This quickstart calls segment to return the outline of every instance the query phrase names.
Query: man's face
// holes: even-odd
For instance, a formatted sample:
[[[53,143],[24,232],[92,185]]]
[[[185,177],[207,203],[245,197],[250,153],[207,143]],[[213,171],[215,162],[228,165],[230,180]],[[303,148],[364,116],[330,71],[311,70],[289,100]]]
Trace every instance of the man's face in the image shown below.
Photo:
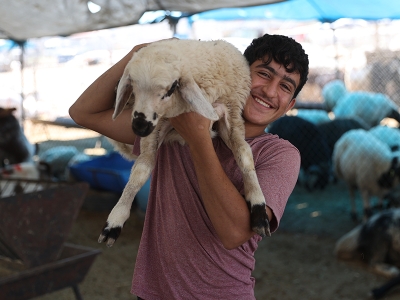
[[[288,73],[283,66],[277,63],[273,60],[267,65],[261,60],[256,60],[250,67],[252,83],[251,88],[251,93],[247,100],[243,113],[246,125],[253,125],[250,127],[260,127],[264,128],[271,123],[283,115],[294,106],[295,102],[293,96],[300,81],[300,73]]]

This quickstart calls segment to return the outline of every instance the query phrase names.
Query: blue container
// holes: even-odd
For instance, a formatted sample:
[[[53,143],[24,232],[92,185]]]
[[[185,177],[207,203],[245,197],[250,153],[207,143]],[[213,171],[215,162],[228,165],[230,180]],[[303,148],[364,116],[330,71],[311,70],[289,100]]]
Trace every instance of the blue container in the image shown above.
[[[122,194],[122,192],[129,179],[130,174],[134,161],[127,160],[117,152],[110,152],[112,153],[76,164],[70,166],[70,172],[76,180],[88,182],[91,188],[99,190],[104,190]],[[135,198],[140,210],[145,211],[146,209],[150,187],[150,178],[138,193]]]

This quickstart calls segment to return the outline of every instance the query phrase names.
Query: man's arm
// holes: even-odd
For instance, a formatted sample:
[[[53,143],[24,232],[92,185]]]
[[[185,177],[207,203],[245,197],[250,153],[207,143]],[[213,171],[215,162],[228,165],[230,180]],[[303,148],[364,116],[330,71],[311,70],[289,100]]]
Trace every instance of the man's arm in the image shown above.
[[[223,169],[215,152],[209,132],[210,120],[207,119],[195,113],[186,113],[172,119],[171,120],[172,125],[185,140],[189,146],[200,188],[203,202],[208,215],[217,233],[225,248],[232,249],[241,245],[252,237],[255,233],[251,230],[250,221],[250,214],[245,200],[230,180]],[[266,207],[269,220],[273,217],[270,209]]]
[[[135,47],[122,59],[104,73],[89,86],[69,109],[69,113],[72,119],[78,124],[84,127],[91,129],[117,141],[133,145],[135,137],[130,125],[131,112],[126,110],[116,119],[112,121],[112,115],[114,110],[115,94],[115,88],[124,71],[125,67],[132,57],[134,53],[148,44],[142,44]]]

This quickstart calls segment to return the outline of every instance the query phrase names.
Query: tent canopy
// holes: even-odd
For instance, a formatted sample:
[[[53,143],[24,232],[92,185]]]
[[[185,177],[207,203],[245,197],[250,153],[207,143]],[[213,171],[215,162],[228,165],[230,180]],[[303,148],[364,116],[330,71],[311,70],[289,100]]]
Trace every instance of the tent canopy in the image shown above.
[[[47,36],[67,36],[76,33],[137,24],[144,12],[161,10],[172,11],[179,11],[189,15],[203,11],[225,7],[236,7],[257,5],[280,2],[285,0],[246,0],[245,2],[240,0],[204,0],[200,1],[188,0],[85,0],[0,0],[0,38],[18,41],[24,41],[31,38],[37,38]]]
[[[332,22],[341,18],[347,18],[371,20],[388,19],[400,19],[400,6],[397,0],[381,0],[377,1],[365,0],[251,0],[244,1],[238,0],[204,0],[200,1],[190,0],[70,0],[0,0],[0,38],[23,42],[28,39],[49,36],[66,36],[76,33],[111,28],[136,24],[145,12],[162,10],[182,12],[182,16],[191,16],[192,21],[203,19],[228,20],[239,19],[272,19],[295,20],[318,20],[322,22]]]
[[[250,19],[250,20],[259,19],[303,20],[317,20],[323,22],[333,22],[339,19],[345,18],[371,20],[390,19],[400,19],[400,6],[398,0],[380,0],[376,1],[370,0],[290,0],[284,2],[253,7],[235,8],[225,8],[208,11],[193,15],[191,18],[193,21],[210,19],[219,20]]]

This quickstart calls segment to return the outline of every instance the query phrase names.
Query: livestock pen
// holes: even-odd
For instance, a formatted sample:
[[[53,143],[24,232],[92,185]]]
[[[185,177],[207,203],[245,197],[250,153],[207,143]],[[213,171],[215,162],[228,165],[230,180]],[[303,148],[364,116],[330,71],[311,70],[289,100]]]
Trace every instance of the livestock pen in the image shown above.
[[[343,181],[331,182],[323,189],[316,189],[311,192],[300,184],[296,186],[289,200],[278,232],[271,237],[263,240],[256,252],[257,264],[254,273],[256,280],[255,292],[258,299],[263,299],[272,293],[276,295],[274,299],[295,299],[300,294],[309,299],[332,299],[341,295],[343,299],[364,299],[368,291],[385,283],[385,278],[370,272],[366,265],[356,262],[343,262],[336,259],[333,254],[335,242],[344,234],[351,230],[356,224],[350,217],[350,202],[347,187]],[[84,299],[131,299],[129,292],[130,281],[143,223],[143,212],[133,208],[133,213],[124,228],[125,232],[117,246],[110,249],[103,249],[103,253],[96,260],[84,280],[80,285],[80,291]],[[100,248],[97,239],[106,218],[113,206],[118,200],[119,194],[90,189],[83,202],[82,207],[68,237],[67,242],[94,248]],[[95,148],[99,135],[85,129],[66,128],[48,124],[47,131],[52,140],[47,140],[46,134],[26,121],[26,134],[38,141],[43,152],[61,146],[73,146],[83,153],[85,149]],[[58,299],[63,300],[75,299],[73,290],[65,289],[36,298],[42,300]],[[108,152],[113,150],[111,146],[105,138],[101,145]],[[361,198],[357,196],[358,213],[362,214]],[[399,294],[394,291],[385,298],[396,299]],[[104,285],[105,280],[109,280],[110,275],[113,279],[110,288]],[[114,263],[112,267],[108,264],[111,259]],[[67,140],[57,139],[63,137]]]
[[[78,286],[83,280],[95,258],[100,252],[99,250],[77,245],[65,243],[72,225],[76,218],[88,189],[88,185],[84,183],[77,183],[73,184],[49,181],[21,179],[7,179],[0,177],[0,299],[30,299],[68,287],[72,289],[77,300],[83,299]]]
[[[366,265],[339,261],[333,255],[334,243],[358,223],[351,219],[350,195],[345,182],[336,176],[330,167],[329,183],[322,189],[307,189],[304,183],[306,172],[300,172],[299,181],[289,200],[278,233],[262,241],[256,253],[257,263],[255,271],[257,299],[271,298],[276,299],[297,299],[300,294],[305,299],[364,299],[369,290],[384,283],[386,279],[370,272]],[[317,122],[313,115],[319,115],[318,127],[332,127],[331,132],[325,130],[331,152],[336,142],[345,131],[360,127],[369,130],[370,126],[358,117],[346,119],[348,125],[336,125],[332,123],[337,119],[332,111],[324,103],[323,89],[334,80],[341,80],[347,92],[381,93],[391,100],[396,106],[400,104],[400,79],[395,67],[400,63],[399,51],[384,45],[394,44],[397,37],[391,33],[393,28],[383,22],[379,24],[380,37],[379,46],[373,45],[373,32],[360,33],[359,29],[375,28],[375,24],[365,24],[336,30],[338,52],[334,51],[329,29],[325,38],[319,40],[309,35],[291,34],[311,50],[309,54],[313,59],[308,82],[299,96],[295,107],[288,114],[304,118],[309,122]],[[68,107],[90,83],[110,66],[122,52],[127,53],[129,45],[119,39],[115,50],[109,48],[104,55],[91,64],[81,61],[78,55],[67,61],[59,61],[48,53],[37,53],[29,57],[24,72],[25,119],[22,123],[24,131],[30,142],[39,144],[39,156],[46,154],[46,158],[58,157],[59,169],[68,171],[68,161],[73,156],[88,159],[111,152],[113,148],[107,139],[87,129],[62,126],[55,123],[57,117],[68,117]],[[124,228],[125,232],[118,246],[104,252],[96,261],[80,288],[85,299],[131,299],[129,293],[130,281],[142,227],[143,212],[136,210]],[[90,189],[67,241],[91,247],[97,247],[97,237],[109,212],[120,196],[109,192]],[[19,92],[20,74],[16,68],[0,74],[1,82]],[[38,299],[72,299],[72,291],[64,290]],[[291,33],[285,26],[267,23],[268,33]],[[398,121],[390,115],[382,118],[379,123],[398,130]],[[399,190],[395,189],[387,197],[384,205],[396,205]],[[321,54],[330,55],[326,65],[322,64],[312,49],[319,49]],[[356,192],[357,213],[361,217],[363,209],[361,195]],[[71,46],[77,44],[81,37],[62,38],[62,42]],[[311,158],[319,156],[314,146],[308,153]],[[399,294],[394,291],[385,299],[396,299]],[[110,45],[115,41],[110,37],[116,31],[107,31]],[[369,101],[367,97],[362,100],[363,106],[368,106]],[[100,31],[91,36],[102,40]],[[20,110],[20,103],[8,101],[9,105],[16,105]],[[309,132],[299,132],[298,137],[307,136]],[[104,282],[112,278],[110,286],[104,286]],[[66,177],[70,175],[60,172],[55,175]],[[109,260],[115,262],[115,266],[109,267]],[[39,40],[37,44],[44,45],[45,40]],[[135,30],[124,29],[134,35]],[[376,198],[371,205],[375,208]]]

